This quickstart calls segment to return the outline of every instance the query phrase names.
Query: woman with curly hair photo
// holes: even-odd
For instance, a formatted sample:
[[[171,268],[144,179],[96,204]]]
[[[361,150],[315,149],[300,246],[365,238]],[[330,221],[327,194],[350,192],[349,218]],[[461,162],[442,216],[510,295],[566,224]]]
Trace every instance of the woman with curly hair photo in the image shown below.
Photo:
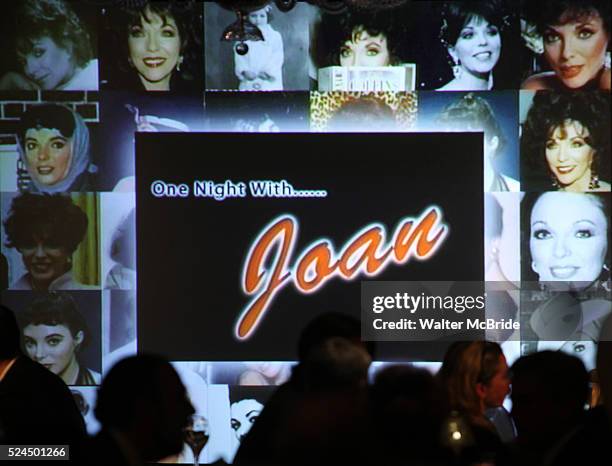
[[[521,155],[529,190],[539,189],[578,192],[609,192],[611,187],[609,181],[610,139],[610,94],[598,91],[578,91],[573,93],[549,91],[536,92],[522,129],[521,142]]]
[[[75,12],[70,3],[60,0],[25,0],[11,3],[16,4],[12,9],[4,10],[7,27],[14,28],[14,57],[8,66],[9,70],[0,78],[0,90],[98,90],[98,61],[95,57],[93,43],[87,26]]]

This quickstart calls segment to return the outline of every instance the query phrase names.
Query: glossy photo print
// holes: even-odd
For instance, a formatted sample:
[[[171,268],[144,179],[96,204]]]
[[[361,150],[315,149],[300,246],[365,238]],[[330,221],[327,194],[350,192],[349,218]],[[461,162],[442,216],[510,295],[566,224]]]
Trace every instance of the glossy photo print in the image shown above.
[[[2,196],[2,250],[9,263],[10,289],[23,290],[55,291],[60,290],[91,290],[100,288],[100,277],[98,239],[99,241],[99,205],[98,198],[94,193],[68,195],[62,194],[7,194]]]
[[[229,6],[214,2],[205,2],[205,36],[206,90],[273,91],[309,91],[309,26],[311,19],[316,13],[316,8],[305,2],[298,2],[290,12],[282,13],[271,1],[267,4],[257,1],[255,6],[246,8],[240,18]]]
[[[98,187],[97,180],[98,168],[97,161],[99,118],[99,96],[93,93],[85,94],[81,92],[61,92],[62,102],[54,101],[53,96],[41,91],[33,91],[29,95],[33,100],[23,104],[24,95],[16,91],[0,92],[0,103],[4,108],[0,121],[0,132],[3,136],[0,185],[0,190],[7,192],[22,191],[45,193],[63,193],[96,191]]]
[[[178,2],[145,2],[129,3],[103,9],[102,20],[103,24],[101,54],[101,88],[136,92],[165,92],[199,94],[203,91],[203,52],[202,47],[203,3],[194,1]]]
[[[610,94],[596,90],[571,92],[555,91],[521,91],[520,112],[523,117],[520,140],[521,162],[525,191],[610,192],[611,187],[610,142]]]
[[[445,91],[483,91],[517,89],[520,82],[519,67],[520,53],[519,22],[516,8],[512,8],[512,3],[501,0],[479,1],[419,2],[414,3],[415,12],[419,19],[417,29],[414,34],[415,40],[415,59],[418,65],[419,89]]]
[[[547,0],[539,2],[523,2],[521,14],[521,33],[528,60],[524,60],[522,90],[554,90],[563,91],[590,90],[602,90],[610,92],[611,84],[610,59],[610,2],[595,0],[589,1],[575,0],[561,1]]]
[[[101,308],[100,293],[96,291],[60,291],[46,292],[24,291],[9,291],[3,293],[2,300],[15,311],[21,334],[22,349],[25,355],[60,377],[69,386],[91,386],[100,384],[102,364],[101,357]]]
[[[0,90],[77,90],[81,91],[98,90],[99,84],[98,80],[99,68],[97,45],[97,8],[88,2],[75,2],[64,0],[27,0],[18,2],[7,2],[3,10],[2,27],[5,50],[0,61]]]

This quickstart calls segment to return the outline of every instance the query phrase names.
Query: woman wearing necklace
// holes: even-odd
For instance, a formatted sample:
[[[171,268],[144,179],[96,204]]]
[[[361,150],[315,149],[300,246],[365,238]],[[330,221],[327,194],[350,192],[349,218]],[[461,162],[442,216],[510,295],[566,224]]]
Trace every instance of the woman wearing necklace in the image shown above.
[[[551,70],[534,74],[523,83],[522,88],[532,90],[554,89],[558,90],[597,89],[609,91],[611,87],[610,54],[609,50],[610,26],[610,4],[608,0],[546,0],[535,2],[526,2],[523,11],[525,20],[536,28],[536,32],[543,38],[543,55]]]
[[[536,93],[531,107],[522,128],[521,145],[522,158],[525,162],[526,184],[531,190],[538,189],[577,192],[610,192],[611,184],[603,179],[609,179],[610,173],[609,161],[610,157],[610,94],[598,91],[581,91],[573,93],[546,91]]]

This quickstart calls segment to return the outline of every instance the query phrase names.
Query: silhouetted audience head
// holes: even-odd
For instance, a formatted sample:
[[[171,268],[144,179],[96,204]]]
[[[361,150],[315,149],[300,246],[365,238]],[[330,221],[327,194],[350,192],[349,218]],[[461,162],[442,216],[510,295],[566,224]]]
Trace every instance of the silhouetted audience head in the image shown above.
[[[362,345],[343,337],[336,336],[327,339],[312,347],[303,361],[304,373],[306,383],[309,389],[325,389],[359,387],[366,387],[368,370],[371,363],[371,357]]]
[[[342,337],[348,340],[363,345],[373,359],[374,350],[374,346],[373,342],[362,342],[361,337],[361,325],[359,320],[345,314],[334,312],[328,312],[319,315],[306,325],[301,334],[298,343],[298,361],[304,361],[311,349],[319,344],[332,337]]]
[[[531,445],[538,449],[545,449],[574,427],[582,418],[588,397],[588,374],[581,360],[562,352],[543,351],[519,358],[511,368],[512,377],[512,415],[515,421],[520,443]]]
[[[440,386],[432,374],[424,369],[403,365],[387,366],[377,373],[370,390],[370,410],[372,421],[371,430],[379,442],[377,453],[392,461],[410,458],[429,458],[440,453],[438,442],[443,421],[448,414],[448,406]]]
[[[117,431],[127,436],[138,450],[143,460],[154,461],[180,452],[183,446],[183,430],[186,426],[190,415],[195,412],[188,399],[185,388],[175,370],[164,358],[154,355],[139,355],[120,360],[108,373],[99,389],[95,413],[103,428]]]
[[[473,422],[487,424],[484,415],[485,409],[501,406],[509,390],[508,368],[501,347],[496,343],[484,341],[474,342],[455,342],[448,349],[438,375],[442,385],[446,388],[451,408],[459,411]]]
[[[19,354],[20,342],[20,331],[14,313],[8,308],[6,306],[0,305],[0,361],[14,358]]]
[[[601,394],[603,402],[607,409],[610,421],[612,422],[612,314],[604,322],[600,334],[600,338],[598,346],[597,361],[597,370],[599,378]]]

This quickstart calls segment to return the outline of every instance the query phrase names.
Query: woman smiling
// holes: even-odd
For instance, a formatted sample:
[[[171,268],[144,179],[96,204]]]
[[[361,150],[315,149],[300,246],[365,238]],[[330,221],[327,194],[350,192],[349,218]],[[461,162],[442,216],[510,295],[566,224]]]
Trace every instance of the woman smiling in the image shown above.
[[[21,128],[19,136],[21,159],[27,169],[32,181],[31,191],[48,192],[65,192],[86,191],[90,188],[90,177],[97,169],[91,162],[89,138],[89,130],[80,115],[66,107],[58,104],[45,104],[30,107],[22,116],[20,123]]]
[[[152,91],[191,90],[197,82],[196,76],[201,71],[197,63],[201,62],[201,53],[194,48],[199,42],[196,30],[196,23],[200,17],[197,13],[192,2],[144,2],[135,7],[128,6],[110,10],[108,19],[114,34],[114,42],[122,53],[111,55],[120,59],[114,74],[111,70],[109,83],[115,88]]]
[[[507,25],[508,19],[504,16],[501,2],[494,0],[483,2],[446,2],[442,8],[442,23],[440,31],[440,38],[447,52],[453,73],[453,79],[438,89],[442,91],[465,90],[490,90],[494,88],[493,71],[499,61],[502,49],[502,31]]]
[[[94,58],[94,53],[88,30],[69,4],[61,0],[27,0],[15,3],[14,15],[8,15],[14,23],[9,26],[15,28],[15,63],[13,69],[0,77],[0,89],[5,90],[25,89],[34,90],[98,90],[98,60]]]
[[[523,127],[521,138],[521,153],[527,168],[532,170],[535,176],[531,187],[546,188],[546,174],[548,174],[548,188],[562,191],[585,192],[610,191],[610,183],[601,179],[609,177],[610,141],[610,105],[609,94],[598,91],[578,91],[573,93],[548,91],[543,91],[536,94]],[[537,178],[543,180],[538,183]]]
[[[537,2],[527,2],[524,8],[525,19],[535,25],[537,31],[543,38],[543,55],[551,70],[531,76],[523,83],[522,88],[534,90],[549,89],[580,89],[586,87],[596,89],[611,90],[611,76],[609,58],[610,22],[610,4],[608,0],[546,0]]]

